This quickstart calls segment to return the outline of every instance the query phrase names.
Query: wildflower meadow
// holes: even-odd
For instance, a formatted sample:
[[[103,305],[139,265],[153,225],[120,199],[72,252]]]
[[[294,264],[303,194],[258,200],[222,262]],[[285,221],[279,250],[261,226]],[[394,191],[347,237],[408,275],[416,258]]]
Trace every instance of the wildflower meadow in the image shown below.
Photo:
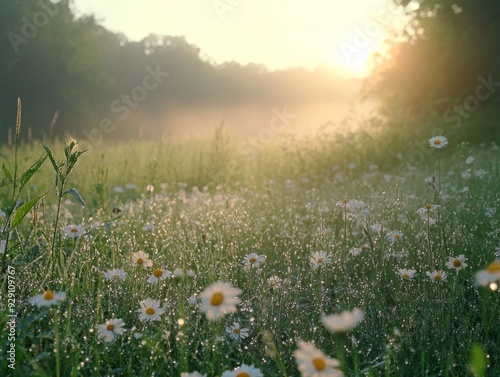
[[[345,137],[310,136],[262,147],[251,161],[245,160],[229,137],[220,129],[212,140],[198,141],[191,139],[127,143],[84,149],[74,140],[22,143],[1,150],[2,163],[0,199],[2,289],[0,376],[193,376],[222,377],[297,376],[309,377],[332,376],[500,376],[500,370],[500,201],[500,148],[493,143],[476,146],[455,142],[444,135],[428,135],[424,158],[414,163],[389,161],[397,153]]]

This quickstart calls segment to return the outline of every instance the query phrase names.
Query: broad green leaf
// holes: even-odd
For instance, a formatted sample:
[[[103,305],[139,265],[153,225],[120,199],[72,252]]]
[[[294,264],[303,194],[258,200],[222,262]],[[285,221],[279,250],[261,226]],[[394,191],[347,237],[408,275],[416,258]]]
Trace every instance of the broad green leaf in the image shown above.
[[[30,168],[23,173],[20,179],[20,184],[21,190],[24,186],[39,169],[47,157],[48,155],[46,154],[42,156],[41,156]]]
[[[9,181],[10,182],[12,183],[13,181],[12,175],[10,171],[5,165],[6,164],[2,164],[2,169],[5,176]]]
[[[33,207],[45,194],[44,194],[34,198],[29,201],[22,204],[17,208],[12,219],[11,226],[12,229],[19,225],[24,218]]]
[[[71,194],[82,206],[85,206],[85,203],[83,199],[75,188],[72,188],[65,191],[64,191],[63,195],[67,194]]]
[[[57,163],[54,155],[51,149],[44,143],[42,143],[43,146],[57,174],[59,171],[59,167]]]
[[[471,350],[469,367],[472,374],[476,377],[484,377],[487,365],[487,357],[484,350],[481,345],[476,343],[472,345]]]

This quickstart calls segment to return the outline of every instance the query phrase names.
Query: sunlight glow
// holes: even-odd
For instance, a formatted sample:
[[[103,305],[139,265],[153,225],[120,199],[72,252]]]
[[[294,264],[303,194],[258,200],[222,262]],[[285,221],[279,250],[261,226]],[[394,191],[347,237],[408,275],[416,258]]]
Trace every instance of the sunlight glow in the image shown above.
[[[201,55],[217,63],[236,61],[242,64],[254,63],[266,65],[270,69],[282,69],[292,67],[303,67],[314,69],[322,63],[352,75],[365,75],[369,72],[368,62],[372,53],[378,49],[386,34],[373,19],[382,18],[383,23],[390,24],[397,21],[398,16],[393,14],[389,0],[361,0],[352,3],[295,1],[277,0],[270,2],[266,0],[242,1],[212,0],[201,4],[183,0],[173,0],[166,2],[159,0],[145,0],[140,4],[115,0],[74,0],[74,7],[82,14],[94,13],[104,26],[115,32],[123,32],[129,39],[138,41],[153,33],[164,35],[183,35],[189,43],[197,45],[201,50]]]

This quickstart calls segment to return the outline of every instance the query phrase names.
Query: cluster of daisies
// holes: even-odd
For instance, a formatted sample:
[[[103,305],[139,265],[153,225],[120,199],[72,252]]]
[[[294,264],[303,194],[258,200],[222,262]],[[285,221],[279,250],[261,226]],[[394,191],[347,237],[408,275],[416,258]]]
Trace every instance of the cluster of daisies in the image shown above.
[[[445,265],[449,269],[454,270],[458,274],[459,271],[467,267],[469,265],[465,262],[469,259],[462,254],[456,257],[449,257]],[[431,281],[436,282],[445,282],[449,274],[443,270],[437,270],[437,269],[433,271],[426,272],[426,274]],[[399,269],[397,273],[403,280],[412,281],[417,275],[416,270],[412,269]]]

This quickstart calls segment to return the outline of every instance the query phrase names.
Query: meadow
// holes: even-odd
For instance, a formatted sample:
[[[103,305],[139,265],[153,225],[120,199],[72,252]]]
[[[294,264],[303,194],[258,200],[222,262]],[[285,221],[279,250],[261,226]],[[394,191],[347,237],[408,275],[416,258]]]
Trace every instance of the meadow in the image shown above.
[[[83,153],[76,141],[31,142],[2,148],[1,220],[2,224],[2,294],[0,375],[21,376],[182,376],[283,376],[500,376],[500,334],[499,265],[493,262],[500,256],[500,149],[496,144],[472,145],[452,141],[426,145],[425,158],[410,166],[390,148],[355,135],[320,134],[261,146],[250,157],[240,154],[239,144],[219,129],[211,140],[171,139],[97,146]],[[9,346],[15,337],[15,360],[9,360]]]

